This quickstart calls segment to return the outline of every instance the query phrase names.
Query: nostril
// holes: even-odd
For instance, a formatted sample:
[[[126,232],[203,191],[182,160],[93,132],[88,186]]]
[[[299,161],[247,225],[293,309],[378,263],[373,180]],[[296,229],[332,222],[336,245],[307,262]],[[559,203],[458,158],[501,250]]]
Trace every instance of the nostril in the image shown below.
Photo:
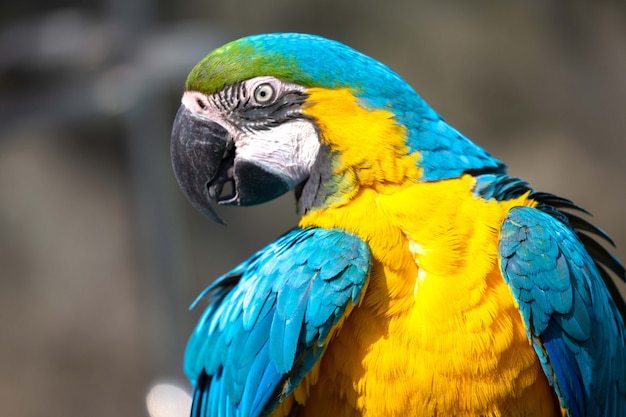
[[[207,106],[205,102],[199,98],[196,101],[199,107],[203,110],[207,110],[208,107]]]

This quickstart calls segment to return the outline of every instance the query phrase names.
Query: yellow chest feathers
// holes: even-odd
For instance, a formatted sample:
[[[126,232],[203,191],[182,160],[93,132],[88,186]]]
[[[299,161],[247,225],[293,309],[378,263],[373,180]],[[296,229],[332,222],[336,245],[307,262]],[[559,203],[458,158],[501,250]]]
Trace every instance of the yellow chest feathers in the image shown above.
[[[472,176],[431,183],[414,183],[382,190],[363,189],[347,206],[315,211],[302,218],[300,226],[338,227],[358,235],[370,245],[374,259],[370,282],[361,305],[353,311],[327,349],[319,366],[304,385],[309,393],[296,392],[296,400],[308,397],[302,415],[323,416],[551,416],[560,414],[556,400],[544,376],[535,353],[527,339],[523,323],[510,291],[499,271],[497,256],[497,242],[500,225],[509,208],[516,205],[533,205],[524,197],[508,202],[485,201],[471,196]]]

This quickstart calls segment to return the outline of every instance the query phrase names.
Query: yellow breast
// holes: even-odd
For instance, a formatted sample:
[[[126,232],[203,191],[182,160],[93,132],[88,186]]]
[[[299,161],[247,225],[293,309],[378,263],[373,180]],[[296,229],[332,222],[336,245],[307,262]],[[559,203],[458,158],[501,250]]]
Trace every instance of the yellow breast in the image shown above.
[[[358,235],[370,245],[374,259],[370,282],[361,305],[354,310],[330,343],[319,365],[295,393],[296,401],[305,403],[299,416],[555,416],[561,414],[555,397],[543,373],[535,353],[527,338],[522,320],[511,293],[499,271],[497,256],[498,231],[503,218],[512,206],[534,204],[523,197],[507,202],[486,201],[472,196],[473,177],[465,176],[461,178],[431,183],[415,183],[363,189],[347,205],[314,211],[302,218],[300,226],[338,227]]]

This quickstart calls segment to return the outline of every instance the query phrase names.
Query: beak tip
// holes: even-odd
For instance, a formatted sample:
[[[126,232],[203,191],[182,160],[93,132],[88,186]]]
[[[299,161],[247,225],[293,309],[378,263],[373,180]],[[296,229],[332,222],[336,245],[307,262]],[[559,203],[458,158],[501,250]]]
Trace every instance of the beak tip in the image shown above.
[[[221,225],[225,226],[228,224],[216,213],[215,209],[211,203],[209,201],[209,203],[203,206],[201,210],[200,210],[202,214],[210,219],[215,222]]]

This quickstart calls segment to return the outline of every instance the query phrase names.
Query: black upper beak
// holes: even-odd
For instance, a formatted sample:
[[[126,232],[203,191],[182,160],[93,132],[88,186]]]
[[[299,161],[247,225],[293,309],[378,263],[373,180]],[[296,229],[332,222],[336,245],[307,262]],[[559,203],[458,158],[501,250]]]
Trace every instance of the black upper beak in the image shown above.
[[[213,220],[222,224],[226,224],[215,212],[211,200],[227,205],[251,205],[263,203],[279,196],[292,189],[294,185],[287,176],[276,172],[265,166],[259,161],[236,160],[236,151],[233,138],[224,127],[187,109],[185,105],[180,106],[173,125],[170,150],[173,168],[180,187],[195,208]],[[223,191],[228,183],[231,189]]]
[[[209,218],[221,224],[226,224],[216,213],[211,203],[211,199],[217,199],[222,190],[209,187],[209,183],[218,177],[227,175],[224,170],[229,168],[222,163],[228,153],[232,151],[233,143],[231,136],[222,126],[205,118],[195,115],[182,104],[178,111],[173,125],[170,148],[172,163],[176,178],[181,188],[194,207]]]

